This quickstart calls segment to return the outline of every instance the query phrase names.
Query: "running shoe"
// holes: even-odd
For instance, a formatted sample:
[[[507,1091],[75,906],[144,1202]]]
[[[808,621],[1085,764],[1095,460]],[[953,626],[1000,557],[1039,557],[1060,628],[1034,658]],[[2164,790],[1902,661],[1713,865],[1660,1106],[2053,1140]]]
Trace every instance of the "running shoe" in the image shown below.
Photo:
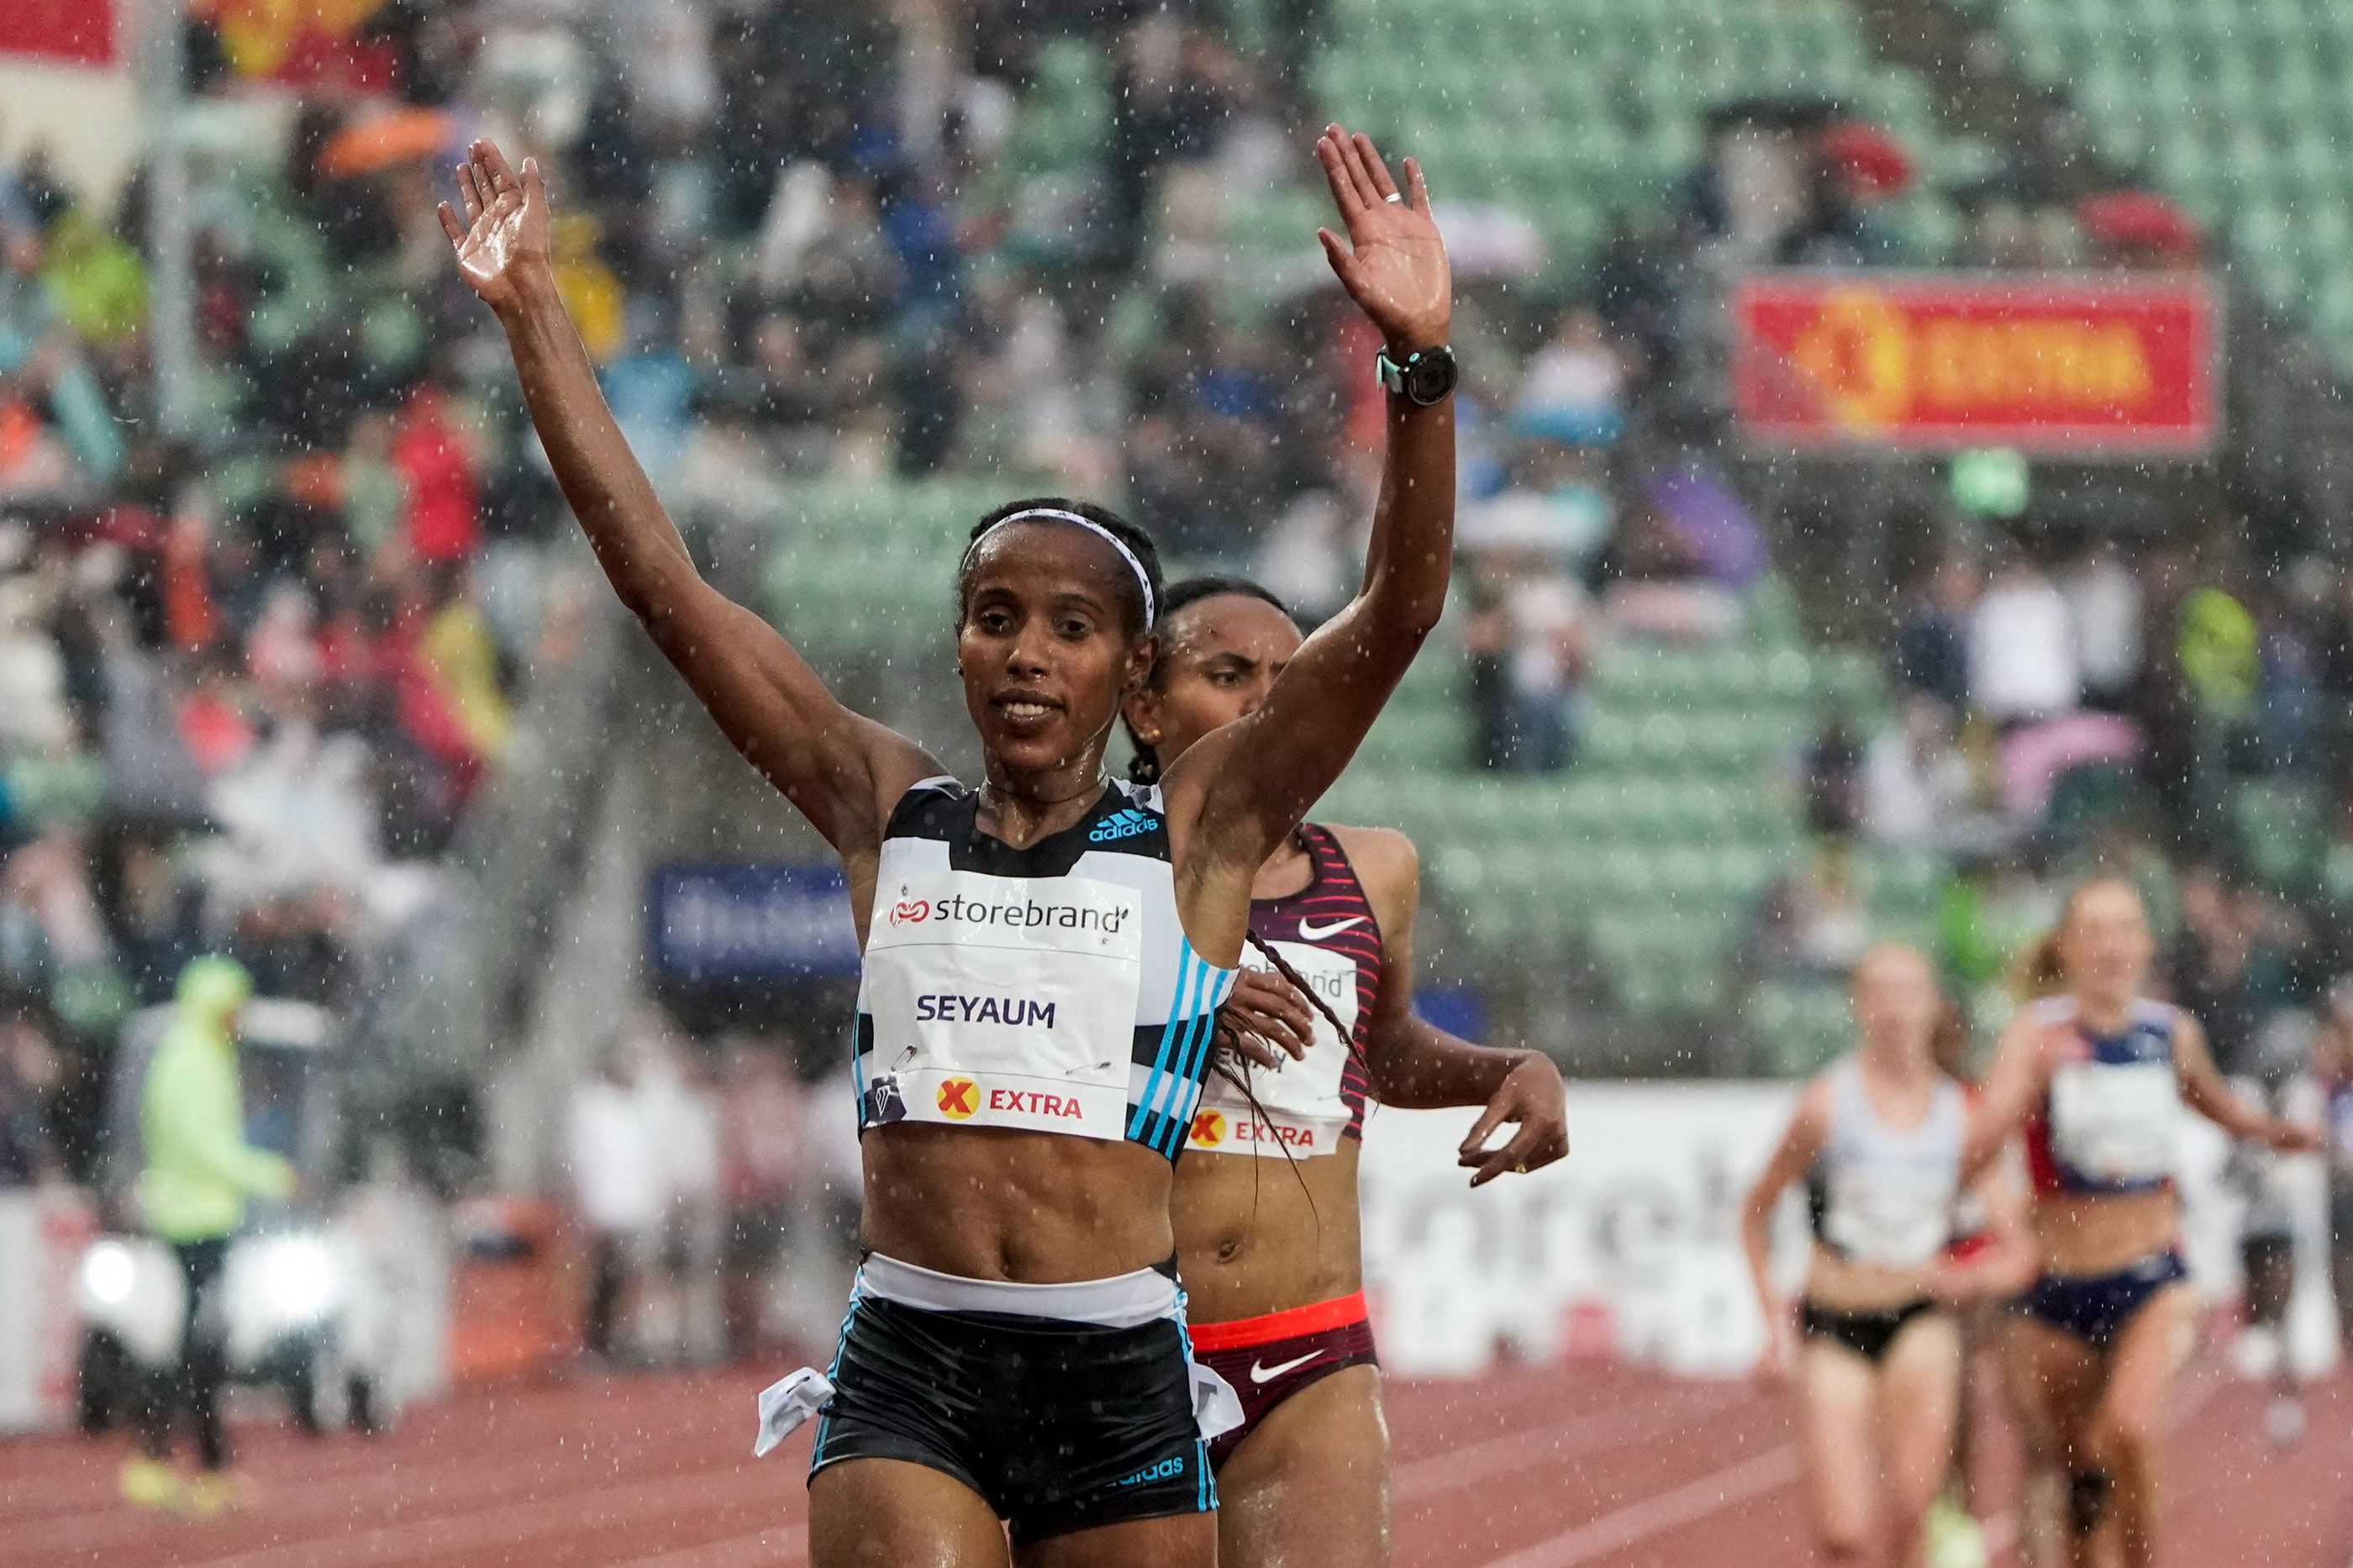
[[[1981,1526],[1974,1517],[1949,1498],[1939,1498],[1932,1506],[1926,1521],[1928,1568],[1987,1568],[1988,1559]]]
[[[164,1509],[174,1508],[184,1500],[184,1487],[179,1476],[168,1464],[143,1458],[135,1458],[123,1464],[120,1479],[121,1495],[134,1505],[145,1508]]]

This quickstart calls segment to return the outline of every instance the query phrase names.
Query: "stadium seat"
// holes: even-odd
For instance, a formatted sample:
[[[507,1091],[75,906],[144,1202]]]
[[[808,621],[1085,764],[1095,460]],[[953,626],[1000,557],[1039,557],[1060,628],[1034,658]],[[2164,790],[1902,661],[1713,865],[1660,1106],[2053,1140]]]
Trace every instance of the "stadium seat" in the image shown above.
[[[2239,785],[2232,805],[2232,830],[2239,853],[2248,870],[2265,884],[2285,890],[2299,890],[2318,881],[2327,852],[2326,837],[2317,805],[2305,791],[2252,781]]]
[[[1842,99],[1885,121],[1934,172],[1953,164],[1924,84],[1909,72],[1874,64],[1852,10],[1834,0],[1733,0],[1715,5],[1683,0],[1335,0],[1330,45],[1310,72],[1328,112],[1390,133],[1443,174],[1452,190],[1519,206],[1546,237],[1556,266],[1573,267],[1598,245],[1617,212],[1650,204],[1696,156],[1708,110],[1734,97],[1813,92]],[[1941,247],[1954,224],[1941,197],[1930,195],[1890,215],[1896,230],[1922,246]]]
[[[1759,987],[1749,1001],[1746,1017],[1760,1069],[1780,1076],[1796,1077],[1815,1073],[1846,1049],[1853,1039],[1852,1011],[1844,985],[1831,980],[1771,981]]]
[[[2341,370],[2353,370],[2353,311],[2333,302],[2353,280],[2353,259],[2343,216],[2353,187],[2341,151],[2350,125],[2343,86],[2353,65],[2353,7],[2284,0],[1984,0],[1983,5],[2029,76],[2068,95],[2081,112],[2096,151],[2120,167],[2141,170],[2202,222],[2222,229],[2223,245],[2258,299],[2301,318]]]

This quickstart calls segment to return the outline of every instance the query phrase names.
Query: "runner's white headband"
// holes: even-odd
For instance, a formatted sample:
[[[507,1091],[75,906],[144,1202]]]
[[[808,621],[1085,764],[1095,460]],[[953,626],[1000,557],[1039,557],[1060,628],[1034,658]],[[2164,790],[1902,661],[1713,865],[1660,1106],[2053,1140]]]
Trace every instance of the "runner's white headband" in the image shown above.
[[[982,542],[1002,526],[1029,520],[1052,520],[1074,524],[1099,537],[1113,547],[1134,574],[1142,595],[1145,627],[1151,629],[1156,619],[1156,602],[1148,574],[1140,560],[1126,543],[1100,523],[1075,512],[1053,508],[1031,508],[1000,518],[970,542],[962,560],[965,563]]]

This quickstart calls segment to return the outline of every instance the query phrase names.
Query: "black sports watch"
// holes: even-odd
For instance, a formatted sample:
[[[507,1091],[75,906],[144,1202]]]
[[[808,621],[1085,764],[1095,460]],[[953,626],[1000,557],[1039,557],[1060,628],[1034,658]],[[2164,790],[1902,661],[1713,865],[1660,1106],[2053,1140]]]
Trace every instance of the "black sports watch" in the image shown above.
[[[1409,353],[1402,362],[1392,359],[1385,348],[1377,355],[1376,367],[1380,383],[1389,393],[1402,395],[1418,406],[1432,406],[1443,401],[1455,388],[1458,374],[1456,362],[1450,347],[1442,345]]]

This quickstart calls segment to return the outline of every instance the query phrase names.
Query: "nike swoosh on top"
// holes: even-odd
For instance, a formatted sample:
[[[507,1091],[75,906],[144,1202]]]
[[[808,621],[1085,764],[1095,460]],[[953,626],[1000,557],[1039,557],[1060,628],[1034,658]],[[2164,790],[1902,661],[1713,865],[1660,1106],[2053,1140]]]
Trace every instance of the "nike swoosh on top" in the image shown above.
[[[1282,1363],[1270,1368],[1255,1359],[1250,1372],[1250,1379],[1254,1384],[1262,1384],[1323,1356],[1325,1352],[1319,1349],[1292,1360]]]
[[[1325,923],[1318,923],[1302,918],[1297,926],[1298,936],[1302,941],[1312,943],[1323,941],[1365,922],[1366,917],[1360,915]]]

